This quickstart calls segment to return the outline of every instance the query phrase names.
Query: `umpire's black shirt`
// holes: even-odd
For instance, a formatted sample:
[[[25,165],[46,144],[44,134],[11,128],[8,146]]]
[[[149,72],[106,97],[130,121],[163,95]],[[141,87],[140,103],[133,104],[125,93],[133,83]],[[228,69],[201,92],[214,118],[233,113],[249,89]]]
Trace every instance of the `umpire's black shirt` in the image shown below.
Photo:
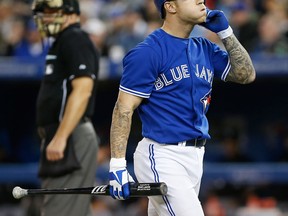
[[[37,111],[36,118],[37,126],[44,126],[58,122],[62,119],[68,97],[72,90],[71,81],[77,77],[84,76],[88,76],[94,79],[94,83],[98,72],[99,66],[99,55],[87,33],[80,29],[80,24],[74,24],[61,31],[50,48],[46,58],[46,69],[44,78],[43,78],[38,96],[36,107]],[[83,116],[89,117],[93,114],[95,97],[95,83],[94,84],[94,89],[89,101],[88,106]]]

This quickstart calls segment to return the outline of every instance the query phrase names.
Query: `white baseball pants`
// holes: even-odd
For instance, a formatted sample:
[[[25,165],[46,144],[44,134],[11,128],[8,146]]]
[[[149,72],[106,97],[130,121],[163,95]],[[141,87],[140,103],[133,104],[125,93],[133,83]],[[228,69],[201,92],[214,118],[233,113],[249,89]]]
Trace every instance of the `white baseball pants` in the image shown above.
[[[202,207],[198,197],[203,169],[203,160],[205,149],[204,147],[198,148],[197,147],[160,144],[148,138],[143,138],[138,144],[134,154],[134,171],[138,181],[141,182],[165,182],[168,187],[168,192],[166,196],[153,196],[149,197],[148,216],[204,216]]]

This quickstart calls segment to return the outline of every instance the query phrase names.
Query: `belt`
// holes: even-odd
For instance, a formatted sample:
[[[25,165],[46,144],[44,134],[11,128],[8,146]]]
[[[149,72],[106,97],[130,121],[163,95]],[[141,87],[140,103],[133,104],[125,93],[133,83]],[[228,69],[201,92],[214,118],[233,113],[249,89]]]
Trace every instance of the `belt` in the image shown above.
[[[203,146],[205,146],[206,142],[206,139],[193,139],[189,140],[176,143],[168,143],[172,145],[185,146],[191,146],[195,147],[200,148]]]

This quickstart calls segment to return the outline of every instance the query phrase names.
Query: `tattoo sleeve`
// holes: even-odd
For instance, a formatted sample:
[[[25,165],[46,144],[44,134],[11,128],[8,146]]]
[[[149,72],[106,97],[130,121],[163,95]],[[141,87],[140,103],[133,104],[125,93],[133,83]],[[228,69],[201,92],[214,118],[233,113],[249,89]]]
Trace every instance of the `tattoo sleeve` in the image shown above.
[[[226,81],[229,81],[244,84],[254,81],[256,74],[255,75],[255,70],[250,57],[248,53],[245,49],[240,43],[237,39],[234,34],[233,35],[222,40],[223,43],[228,53],[230,58],[231,68],[226,78]]]
[[[133,113],[134,111],[123,106],[122,106],[117,102],[116,102],[113,113],[112,118],[112,122],[110,134],[111,157],[114,158],[118,158],[125,157],[126,153],[127,143],[131,128],[132,118]]]

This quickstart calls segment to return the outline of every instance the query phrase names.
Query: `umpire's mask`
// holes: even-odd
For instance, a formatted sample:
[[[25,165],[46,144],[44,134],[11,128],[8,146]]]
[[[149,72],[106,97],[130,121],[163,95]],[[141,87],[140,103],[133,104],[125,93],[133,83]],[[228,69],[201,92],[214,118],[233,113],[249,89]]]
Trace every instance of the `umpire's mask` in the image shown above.
[[[32,5],[32,9],[34,14],[34,19],[38,29],[42,37],[48,37],[52,36],[55,37],[61,30],[62,25],[65,21],[65,19],[64,15],[67,14],[72,14],[74,13],[79,15],[80,13],[79,4],[77,0],[34,0]]]

